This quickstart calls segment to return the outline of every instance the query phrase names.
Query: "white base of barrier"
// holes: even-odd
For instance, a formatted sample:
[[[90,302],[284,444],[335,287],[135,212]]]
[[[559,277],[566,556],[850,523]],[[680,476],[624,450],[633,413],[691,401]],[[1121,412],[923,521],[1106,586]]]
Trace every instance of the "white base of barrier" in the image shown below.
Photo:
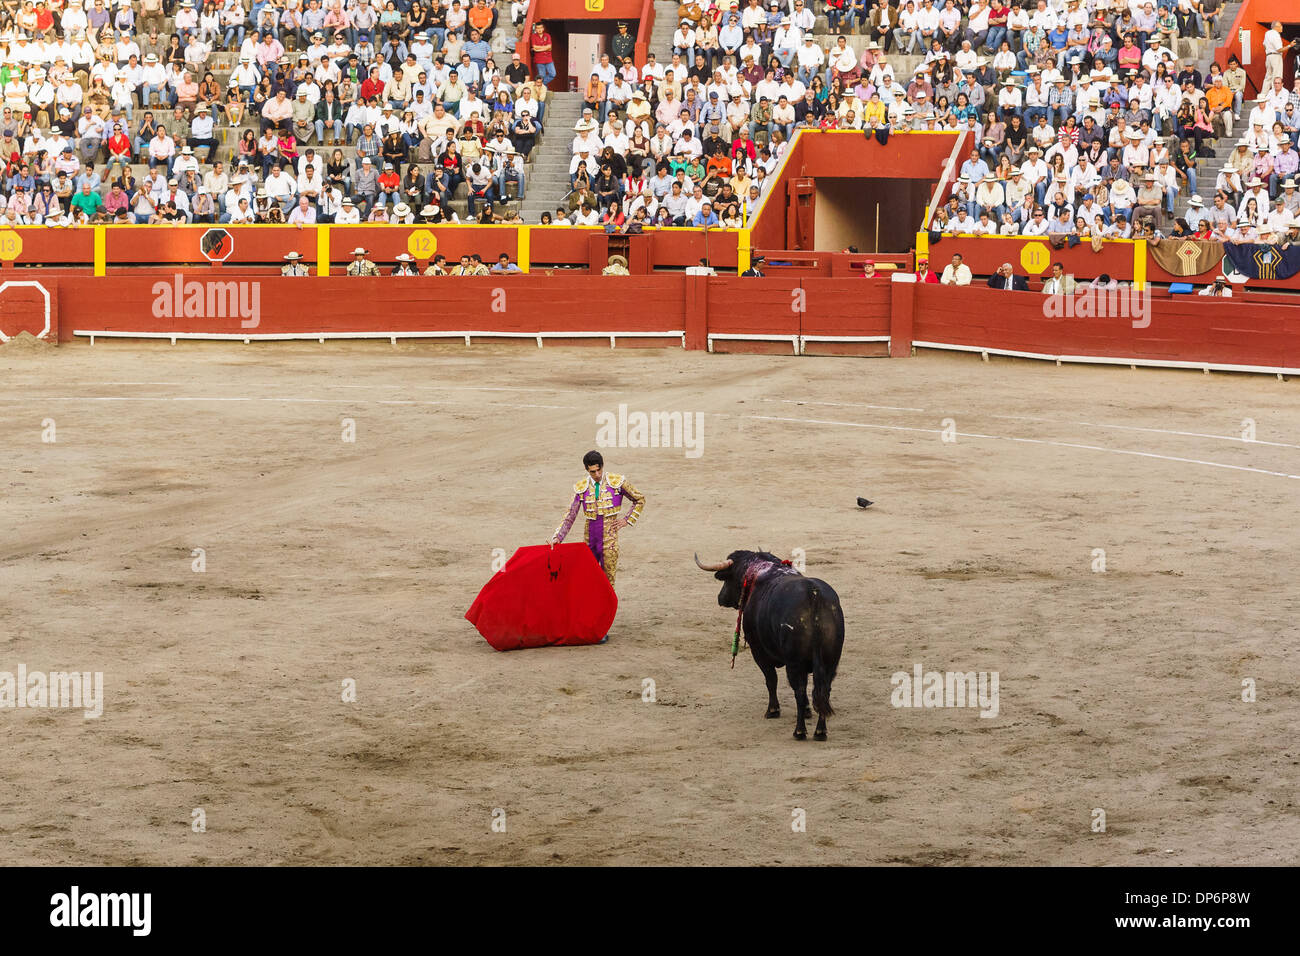
[[[1211,371],[1221,371],[1284,375],[1300,375],[1300,369],[1292,368],[1169,360],[1091,356],[1059,355],[953,344],[918,341],[912,341],[913,348],[920,348],[980,353],[986,360],[989,354],[1054,362],[1058,365],[1067,363],[1138,366],[1160,368],[1199,369],[1207,374]]]
[[[471,345],[473,338],[535,338],[538,348],[542,348],[544,339],[608,338],[612,350],[618,338],[679,338],[685,349],[685,333],[682,329],[659,332],[546,332],[540,333],[485,331],[430,331],[298,333],[191,333],[134,331],[74,330],[73,337],[88,337],[92,346],[97,338],[168,339],[174,346],[179,340],[242,341],[245,345],[255,341],[306,341],[315,340],[323,344],[327,340],[388,339],[394,346],[398,339],[428,339],[463,338],[467,347]]]
[[[762,341],[791,342],[793,355],[805,355],[805,344],[809,342],[876,343],[890,343],[890,336],[846,336],[792,335],[738,334],[717,333],[708,335],[708,352],[714,352],[714,341]]]

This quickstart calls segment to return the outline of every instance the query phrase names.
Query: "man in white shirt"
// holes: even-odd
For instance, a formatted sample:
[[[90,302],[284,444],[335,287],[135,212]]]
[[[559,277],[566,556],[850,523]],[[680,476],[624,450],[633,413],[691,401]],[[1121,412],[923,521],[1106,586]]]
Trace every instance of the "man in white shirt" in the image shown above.
[[[1040,206],[1035,206],[1031,218],[1022,227],[1021,234],[1027,236],[1039,236],[1048,235],[1051,225],[1046,216],[1045,210]]]
[[[351,198],[347,197],[342,199],[341,209],[334,220],[338,224],[357,224],[361,222],[361,217]]]
[[[949,265],[946,265],[940,278],[940,284],[945,285],[970,286],[972,275],[969,266],[965,265],[961,254],[954,254]]]
[[[929,52],[931,45],[931,41],[938,35],[940,20],[939,12],[935,7],[932,0],[923,0],[922,7],[916,14],[917,28],[912,37],[913,45],[919,44],[922,51]],[[912,52],[914,46],[909,46],[908,54]]]
[[[1261,89],[1266,90],[1270,88],[1274,78],[1282,79],[1284,75],[1283,71],[1284,57],[1283,51],[1285,46],[1282,34],[1282,25],[1280,21],[1275,21],[1265,33],[1263,41],[1263,47],[1265,58],[1265,75]]]
[[[798,79],[806,85],[811,85],[813,78],[821,73],[821,69],[825,62],[825,54],[821,47],[815,43],[812,34],[804,34],[801,46],[797,49],[798,71]]]
[[[268,198],[286,207],[293,198],[296,192],[296,184],[294,179],[284,173],[281,167],[277,162],[272,168],[271,175],[267,176],[264,185]]]
[[[783,18],[774,34],[773,45],[773,51],[781,65],[789,70],[794,62],[796,54],[802,40],[802,33],[788,18]]]

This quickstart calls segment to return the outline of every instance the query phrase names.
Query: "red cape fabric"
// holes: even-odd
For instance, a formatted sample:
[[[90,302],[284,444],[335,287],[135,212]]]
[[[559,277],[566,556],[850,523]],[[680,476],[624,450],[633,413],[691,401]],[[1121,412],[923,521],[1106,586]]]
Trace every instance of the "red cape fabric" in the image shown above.
[[[551,548],[547,545],[518,548],[503,568],[486,583],[465,615],[489,644],[499,651],[544,646],[594,644],[609,632],[617,610],[617,596],[588,546],[572,542]]]

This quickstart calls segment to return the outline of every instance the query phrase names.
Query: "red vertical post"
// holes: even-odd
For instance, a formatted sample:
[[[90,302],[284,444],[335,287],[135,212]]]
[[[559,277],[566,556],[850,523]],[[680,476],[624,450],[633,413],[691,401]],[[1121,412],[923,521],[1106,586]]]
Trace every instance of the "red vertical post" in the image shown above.
[[[917,285],[915,281],[898,281],[899,277],[890,282],[891,296],[890,341],[889,348],[891,358],[911,356]]]
[[[684,316],[685,348],[689,350],[708,350],[708,277],[684,275],[682,280],[684,284]]]

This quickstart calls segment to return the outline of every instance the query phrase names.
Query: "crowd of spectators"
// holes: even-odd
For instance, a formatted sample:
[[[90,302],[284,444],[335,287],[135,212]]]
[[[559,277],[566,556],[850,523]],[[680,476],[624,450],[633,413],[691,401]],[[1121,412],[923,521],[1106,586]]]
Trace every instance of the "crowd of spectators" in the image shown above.
[[[908,130],[970,130],[977,146],[963,161],[929,226],[935,232],[1112,237],[1158,232],[1250,241],[1276,233],[1299,213],[1300,80],[1289,88],[1278,69],[1259,98],[1244,102],[1247,75],[1235,59],[1204,74],[1176,52],[1178,39],[1214,35],[1222,0],[807,0],[727,0],[690,5],[672,33],[670,59],[635,66],[633,34],[622,23],[580,88],[584,113],[570,134],[569,196],[541,221],[595,225],[626,232],[657,224],[739,228],[752,216],[797,129],[855,130],[880,138]],[[457,220],[448,203],[463,193],[475,222],[520,221],[517,202],[525,196],[528,158],[544,132],[556,51],[544,22],[526,40],[532,67],[512,51],[528,5],[514,3],[508,24],[482,0],[129,0],[4,0],[0,41],[4,218],[9,223],[148,222],[439,222]],[[236,54],[229,77],[209,64],[216,50]],[[915,71],[904,71],[899,53],[924,55]],[[1180,195],[1190,203],[1185,217],[1172,217]],[[835,33],[814,34],[820,15]]]
[[[1269,242],[1300,238],[1291,228],[1300,213],[1300,78],[1288,86],[1277,69],[1257,97],[1246,100],[1247,75],[1236,57],[1228,57],[1226,70],[1212,62],[1206,74],[1175,52],[1175,39],[1212,30],[1219,5],[1176,0],[1111,4],[1104,0],[1065,0],[1063,17],[1041,0],[1018,40],[996,27],[983,36],[969,25],[951,41],[932,40],[927,60],[910,79],[900,110],[922,128],[969,128],[977,145],[954,171],[952,189],[927,226],[938,234],[1046,236],[1064,242],[1117,238],[1173,236],[1242,243]],[[1268,33],[1280,37],[1281,24],[1273,24]],[[1006,22],[1017,22],[1014,8]]]
[[[511,4],[511,23],[498,24],[499,11],[485,0],[381,0],[40,0],[5,1],[0,12],[0,156],[4,164],[3,218],[7,224],[105,222],[442,222],[456,219],[447,202],[463,182],[469,192],[468,211],[481,221],[520,221],[517,211],[504,215],[490,205],[500,197],[523,198],[526,160],[540,133],[548,92],[510,52],[528,10],[526,1]],[[229,75],[210,61],[218,50],[234,54]]]

